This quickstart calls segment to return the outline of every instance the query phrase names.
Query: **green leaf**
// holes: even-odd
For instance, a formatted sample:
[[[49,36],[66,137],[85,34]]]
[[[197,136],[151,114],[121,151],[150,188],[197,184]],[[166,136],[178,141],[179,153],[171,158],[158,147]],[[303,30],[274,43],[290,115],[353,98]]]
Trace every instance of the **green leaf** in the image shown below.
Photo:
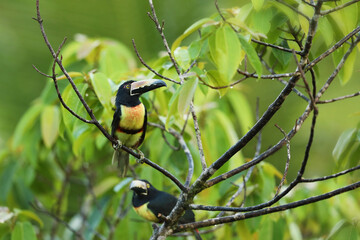
[[[110,196],[103,196],[93,208],[91,213],[88,219],[84,234],[84,239],[93,239],[93,237],[98,226],[103,220],[104,222],[104,212],[108,204],[110,199],[111,199]]]
[[[111,102],[112,92],[109,80],[106,75],[100,72],[98,72],[94,74],[90,74],[90,79],[95,92],[101,104],[109,111],[111,111]]]
[[[106,40],[108,41],[103,41],[102,45],[104,45],[104,49],[101,51],[99,61],[99,72],[103,73],[114,81],[118,83],[118,79],[125,73],[130,71],[131,69],[135,68],[136,64],[132,54],[126,46],[117,42]]]
[[[342,85],[345,85],[351,78],[355,70],[354,69],[355,64],[356,60],[357,52],[356,50],[353,50],[348,57],[343,67],[338,74],[339,77]]]
[[[34,228],[33,227],[29,222],[23,222],[17,221],[17,222],[13,231],[11,235],[11,240],[35,240],[37,239]]]
[[[266,8],[268,9],[262,9],[259,11],[252,12],[251,16],[251,20],[253,27],[252,26],[253,31],[259,32],[265,35],[270,31],[271,27],[271,21],[273,17],[274,16],[271,8]]]
[[[254,115],[251,107],[248,101],[244,95],[244,94],[239,91],[231,91],[227,96],[229,99],[229,103],[234,111],[234,113],[239,121],[238,121],[241,127],[241,131],[243,135],[254,125]]]
[[[264,3],[264,0],[251,0],[254,8],[256,11],[259,11],[262,7]]]
[[[42,104],[38,103],[30,107],[30,108],[22,117],[17,126],[15,130],[13,139],[12,146],[14,149],[18,147],[22,142],[24,135],[26,135],[28,131],[32,129],[42,110],[44,106]]]
[[[114,189],[114,192],[118,193],[120,191],[134,179],[129,177],[124,179],[114,186],[113,191]]]
[[[213,19],[209,18],[204,18],[199,20],[193,24],[188,28],[184,31],[184,33],[177,38],[174,42],[171,48],[171,52],[174,52],[176,48],[178,48],[183,40],[184,39],[191,34],[200,28],[205,24],[210,23],[215,23]]]
[[[29,219],[29,220],[33,220],[37,222],[41,228],[44,226],[43,221],[33,212],[28,210],[18,209],[14,209],[14,213],[19,217],[23,216]]]
[[[59,109],[56,105],[52,105],[50,106],[46,106],[43,111],[42,110],[40,121],[41,119],[41,132],[44,143],[47,148],[51,148],[52,146],[55,142],[57,138],[59,133],[60,119],[60,113]]]
[[[258,56],[257,53],[254,48],[248,41],[245,37],[240,34],[238,34],[240,41],[241,46],[242,46],[246,53],[248,57],[249,61],[251,65],[255,70],[259,77],[262,75],[262,65]]]
[[[272,48],[272,50],[271,50],[276,59],[278,60],[281,65],[283,69],[287,67],[292,57],[293,57],[291,53],[276,49]],[[289,48],[289,46],[286,40],[284,40],[280,42],[279,46],[286,48]]]
[[[232,79],[235,74],[242,59],[242,51],[240,45],[239,39],[233,29],[227,24],[217,29],[216,34],[211,35],[209,39],[209,46],[210,52],[212,59],[216,65],[221,79],[227,83]]]
[[[17,168],[18,162],[13,160],[8,163],[8,165],[4,166],[2,166],[2,170],[3,170],[0,176],[0,183],[1,181],[0,188],[0,193],[1,191],[0,198],[0,202],[2,203],[6,202],[6,201],[8,194],[9,191],[13,183],[13,181],[15,174]]]
[[[201,51],[202,45],[202,41],[200,40],[195,40],[197,41],[193,41],[190,45],[188,49],[189,54],[191,59],[193,60],[197,59]]]
[[[181,67],[182,69],[187,70],[190,66],[191,58],[188,50],[187,47],[179,47],[175,49],[174,54],[175,59]]]
[[[332,153],[333,156],[336,161],[339,162],[339,161],[344,159],[344,157],[348,154],[356,139],[357,131],[359,131],[355,128],[351,129],[349,129],[342,133],[337,142]]]
[[[221,78],[219,72],[215,70],[210,70],[207,74],[208,77],[214,86],[218,87],[222,87],[227,85],[228,82]],[[227,86],[226,88],[222,88],[218,89],[218,91],[220,95],[220,97],[224,96],[228,90]]]
[[[190,78],[184,83],[181,89],[179,94],[178,105],[178,111],[180,115],[181,116],[185,114],[194,96],[196,88],[197,88],[198,80],[197,78]]]
[[[171,125],[171,120],[173,120],[173,119],[178,112],[178,102],[180,93],[182,86],[180,86],[177,90],[172,96],[169,102],[169,107],[168,114],[166,119],[165,128],[168,129]]]
[[[118,184],[120,180],[119,177],[113,176],[109,176],[111,177],[108,177],[103,180],[98,184],[94,187],[93,191],[95,196],[97,197],[102,195],[108,191],[113,188]]]

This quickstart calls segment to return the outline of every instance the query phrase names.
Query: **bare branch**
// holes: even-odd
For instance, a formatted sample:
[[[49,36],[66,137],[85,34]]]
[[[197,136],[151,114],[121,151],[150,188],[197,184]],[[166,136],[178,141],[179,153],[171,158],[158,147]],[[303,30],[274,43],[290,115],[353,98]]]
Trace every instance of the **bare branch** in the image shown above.
[[[141,63],[149,70],[152,72],[157,76],[161,78],[172,82],[178,84],[179,84],[181,83],[177,81],[170,78],[164,76],[159,73],[152,68],[143,60],[138,51],[135,43],[134,39],[132,39],[132,43],[136,54]]]
[[[57,222],[61,223],[62,224],[78,238],[76,239],[84,239],[84,237],[78,232],[74,229],[65,221],[60,218],[55,214],[52,213],[40,206],[38,202],[34,202],[36,203],[30,203],[31,207],[36,211],[40,213],[46,214],[47,215],[52,218]]]
[[[346,174],[360,169],[360,165],[353,167],[349,169],[327,176],[319,177],[320,178],[316,178],[304,179],[306,178],[301,179],[301,182],[317,182],[326,180],[338,177]]]
[[[360,0],[352,0],[352,1],[345,3],[334,8],[327,10],[321,11],[321,15],[326,15],[331,13],[342,9],[355,3],[360,1]]]
[[[197,116],[195,112],[194,105],[193,101],[191,101],[190,106],[190,111],[193,119],[195,131],[197,143],[199,151],[201,164],[202,165],[202,169],[203,171],[205,170],[207,166],[204,153],[203,147],[202,145],[201,134],[198,122]]]
[[[346,99],[358,96],[360,95],[360,92],[355,92],[357,93],[352,94],[339,97],[327,100],[319,101],[317,101],[317,104],[321,104],[330,103]]]
[[[293,49],[284,48],[284,47],[268,43],[260,41],[255,39],[251,39],[252,42],[268,47],[269,47],[279,50],[284,51],[289,53],[293,53],[291,52],[295,51],[295,53],[300,55],[303,53],[300,51],[296,51]]]
[[[174,232],[182,231],[190,229],[196,229],[209,226],[231,222],[247,219],[260,216],[295,208],[327,199],[346,192],[351,191],[360,187],[360,181],[355,183],[354,183],[327,193],[308,198],[290,203],[268,208],[258,210],[250,212],[244,213],[238,213],[234,215],[230,216],[223,217],[210,219],[198,222],[184,224],[178,225]],[[237,211],[237,208],[224,208],[223,206],[222,210],[227,211]],[[212,209],[213,208],[209,207],[208,211],[213,211]],[[214,211],[219,211],[218,209]]]
[[[290,149],[290,141],[287,136],[286,132],[282,129],[276,124],[275,125],[283,134],[286,141],[287,151],[287,161],[286,161],[284,173],[279,185],[275,194],[276,197],[279,193],[284,183],[285,182],[289,167],[289,163],[291,158]]]
[[[183,80],[181,76],[181,72],[179,68],[177,63],[174,58],[169,47],[168,43],[164,34],[164,27],[163,29],[164,21],[161,26],[160,24],[157,17],[153,2],[153,0],[149,0],[149,2],[151,9],[151,18],[154,22],[159,33],[160,33],[164,46],[165,47],[170,58],[170,59],[174,65],[176,71],[180,78],[180,82],[182,85],[183,81]]]
[[[315,65],[326,57],[328,56],[340,47],[345,43],[351,38],[359,32],[360,32],[360,26],[359,26],[356,28],[335,44],[329,49],[323,53],[318,57],[312,61],[308,64],[306,66],[303,70],[307,71]]]

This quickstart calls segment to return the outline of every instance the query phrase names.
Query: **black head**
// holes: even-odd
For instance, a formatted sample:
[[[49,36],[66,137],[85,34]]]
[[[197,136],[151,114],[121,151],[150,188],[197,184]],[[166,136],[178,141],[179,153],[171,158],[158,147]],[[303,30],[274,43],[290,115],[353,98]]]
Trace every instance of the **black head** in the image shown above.
[[[135,180],[131,182],[130,186],[130,190],[134,191],[135,194],[140,195],[147,196],[154,192],[159,191],[153,187],[147,180]]]
[[[121,84],[118,90],[116,97],[116,105],[136,106],[136,105],[140,104],[139,98],[141,94],[142,94],[160,87],[166,86],[166,83],[164,81],[156,79],[147,79],[149,80],[144,80],[138,81],[130,80],[125,82]]]

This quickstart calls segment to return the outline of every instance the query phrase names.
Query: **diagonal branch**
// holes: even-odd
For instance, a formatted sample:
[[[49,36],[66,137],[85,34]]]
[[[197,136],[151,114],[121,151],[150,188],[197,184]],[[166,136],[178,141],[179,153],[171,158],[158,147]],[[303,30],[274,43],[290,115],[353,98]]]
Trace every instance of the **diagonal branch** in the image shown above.
[[[328,199],[340,194],[351,191],[360,187],[360,181],[354,183],[327,193],[308,198],[290,203],[268,208],[258,210],[246,213],[238,213],[234,215],[230,216],[223,217],[210,219],[198,222],[184,224],[178,225],[174,232],[184,231],[190,229],[196,229],[209,226],[226,223],[247,219],[265,215],[286,210],[295,208],[327,199]],[[226,212],[227,211],[236,211],[236,208],[227,208]]]

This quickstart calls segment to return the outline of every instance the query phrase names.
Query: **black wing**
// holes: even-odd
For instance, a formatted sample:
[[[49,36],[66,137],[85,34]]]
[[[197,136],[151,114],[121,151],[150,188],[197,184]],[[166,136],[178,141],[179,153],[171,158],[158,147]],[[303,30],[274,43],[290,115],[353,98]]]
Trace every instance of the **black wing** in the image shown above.
[[[116,108],[115,112],[113,116],[113,120],[111,125],[112,129],[111,127],[111,133],[112,137],[116,137],[116,133],[115,135],[117,128],[118,128],[121,116],[121,106],[120,106],[116,107]]]
[[[149,209],[157,216],[159,213],[167,217],[175,206],[177,201],[177,198],[165,192],[159,191],[154,198],[149,201],[148,208]]]

